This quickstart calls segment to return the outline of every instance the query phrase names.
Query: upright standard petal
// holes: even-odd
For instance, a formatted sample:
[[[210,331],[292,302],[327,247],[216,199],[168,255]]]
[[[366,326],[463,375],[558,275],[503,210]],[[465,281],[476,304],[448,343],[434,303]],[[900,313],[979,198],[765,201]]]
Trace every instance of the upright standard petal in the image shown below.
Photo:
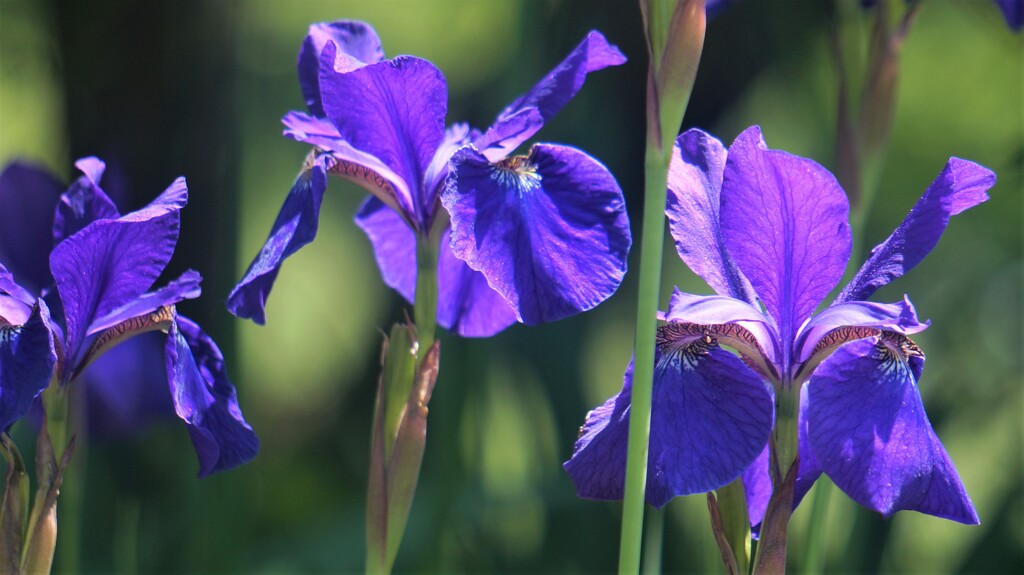
[[[784,346],[791,345],[800,326],[841,278],[850,255],[851,245],[847,198],[833,175],[813,161],[780,151],[767,149],[759,128],[754,126],[739,135],[730,149],[726,165],[721,198],[721,226],[728,251],[778,324],[780,338]],[[782,362],[787,365],[791,350],[784,348]]]
[[[325,112],[343,139],[357,149],[373,156],[389,167],[415,191],[416,225],[425,226],[433,215],[435,197],[433,191],[422,188],[427,170],[443,138],[447,99],[447,87],[443,74],[428,61],[406,56],[383,61],[345,73],[335,72],[333,65],[336,51],[333,42],[329,42],[321,57],[320,84]]]
[[[0,431],[6,432],[11,425],[25,414],[36,399],[49,384],[56,362],[53,335],[49,328],[48,310],[40,299],[33,308],[27,321],[22,325],[13,325],[0,316]]]
[[[65,312],[66,324],[66,356],[72,363],[77,360],[89,326],[95,319],[106,315],[144,294],[160,275],[172,256],[178,237],[180,224],[179,211],[187,201],[187,189],[183,178],[179,178],[153,202],[144,208],[116,219],[97,220],[57,245],[51,254],[51,267]]]
[[[979,204],[989,199],[986,191],[994,185],[996,177],[993,172],[975,163],[957,158],[951,158],[944,168],[893,233],[884,242],[873,249],[871,255],[858,272],[837,298],[837,303],[858,300],[865,300],[878,289],[904,274],[921,262],[937,244],[951,217]]]
[[[749,282],[735,265],[726,248],[720,224],[720,197],[727,156],[726,148],[714,137],[698,129],[691,129],[678,137],[674,146],[668,174],[668,190],[666,212],[678,254],[688,267],[708,283],[717,293],[753,304],[757,299]]]
[[[100,219],[114,219],[120,215],[114,203],[100,187],[99,182],[105,170],[105,163],[94,157],[88,157],[77,161],[75,166],[85,174],[78,178],[61,197],[56,209],[53,222],[53,244],[57,244],[94,221]]]
[[[265,304],[277,275],[284,260],[312,241],[317,233],[319,213],[327,183],[327,178],[324,158],[318,157],[309,167],[300,173],[286,199],[260,252],[250,265],[245,275],[234,288],[227,299],[228,310],[236,316],[252,320],[261,325],[265,323]]]
[[[333,42],[337,49],[334,65],[334,69],[339,72],[345,72],[383,60],[384,54],[379,37],[373,28],[367,23],[348,20],[317,23],[311,25],[299,53],[297,66],[301,90],[310,113],[316,116],[324,116],[320,93],[319,68],[320,55],[328,42]]]
[[[452,160],[452,174],[440,199],[451,216],[452,236],[451,246],[455,255],[486,276],[489,284],[514,307],[520,320],[529,325],[553,321],[596,307],[618,288],[626,269],[626,258],[631,240],[622,193],[612,175],[599,162],[574,148],[538,143],[528,156],[517,156],[493,165],[473,147],[462,148]]]
[[[450,246],[450,230],[441,236],[439,250],[437,320],[440,325],[464,337],[490,337],[516,322],[516,313],[505,300],[489,286],[483,274],[472,269],[453,255]],[[385,283],[397,291],[410,303],[414,302],[417,276],[415,235],[395,212],[375,198],[369,198],[357,213],[356,222],[369,238]]]
[[[754,460],[767,442],[773,420],[773,397],[765,383],[737,357],[717,347],[663,345],[659,341],[654,378],[646,501],[659,508],[674,496],[711,491],[737,478]],[[575,447],[573,457],[564,464],[580,497],[598,499],[620,499],[623,493],[633,365],[632,361],[626,373],[623,391],[589,414]]]
[[[25,286],[36,294],[53,284],[49,269],[49,253],[53,244],[51,227],[56,206],[65,187],[53,175],[43,168],[24,162],[17,161],[8,165],[0,175],[0,261],[4,262]]]
[[[166,361],[168,380],[176,414],[185,422],[200,463],[199,477],[234,467],[251,460],[258,451],[259,441],[244,418],[238,405],[235,389],[227,376],[222,354],[212,339],[190,320],[179,315],[171,327],[166,346]]]
[[[947,453],[934,432],[924,410],[917,386],[924,359],[909,340],[883,337],[847,343],[819,366],[808,385],[807,420],[810,443],[823,470],[846,494],[859,503],[886,516],[901,510],[912,510],[969,524],[979,523],[978,516]]]
[[[550,120],[577,94],[584,84],[587,74],[612,66],[617,66],[626,63],[626,57],[600,33],[592,30],[566,57],[528,92],[511,103],[498,117],[498,122],[526,108],[532,107],[537,109],[545,121]],[[529,138],[531,134],[525,136],[521,141]]]

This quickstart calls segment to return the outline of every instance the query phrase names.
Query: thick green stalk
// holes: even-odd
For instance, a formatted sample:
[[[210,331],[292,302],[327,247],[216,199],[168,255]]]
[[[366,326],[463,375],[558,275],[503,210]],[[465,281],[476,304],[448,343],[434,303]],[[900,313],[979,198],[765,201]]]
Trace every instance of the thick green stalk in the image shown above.
[[[417,353],[417,361],[421,361],[434,342],[436,327],[436,315],[438,295],[437,269],[438,261],[438,242],[427,235],[422,234],[417,237],[417,281],[414,306],[414,320],[416,326],[419,346]]]
[[[631,399],[619,568],[619,573],[637,573],[640,563],[649,436],[657,310],[660,289],[664,236],[664,208],[666,200],[668,153],[648,145],[645,169],[645,199],[641,245],[640,280],[637,308],[633,385]]]

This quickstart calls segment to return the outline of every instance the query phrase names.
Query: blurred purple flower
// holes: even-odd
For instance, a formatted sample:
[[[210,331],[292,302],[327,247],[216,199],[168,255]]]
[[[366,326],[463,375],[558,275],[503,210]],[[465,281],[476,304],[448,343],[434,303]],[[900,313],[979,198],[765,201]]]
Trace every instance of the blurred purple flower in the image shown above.
[[[673,496],[714,490],[744,474],[753,524],[761,520],[772,488],[767,476],[767,443],[774,419],[773,391],[800,392],[798,501],[823,471],[855,501],[886,516],[906,508],[966,523],[978,523],[977,515],[951,461],[925,415],[918,389],[925,356],[908,336],[925,329],[908,298],[888,305],[863,301],[878,289],[916,266],[936,245],[951,216],[985,201],[995,174],[976,164],[952,157],[900,226],[873,253],[833,304],[815,315],[814,311],[842,277],[851,249],[847,198],[831,173],[813,161],[767,147],[757,126],[740,133],[729,150],[708,134],[693,129],[678,137],[669,174],[668,218],[679,256],[719,294],[702,297],[675,291],[658,332],[647,490],[648,503],[661,507]],[[622,392],[590,413],[566,468],[582,497],[609,499],[622,497],[632,370],[629,366]],[[736,349],[738,357],[720,346]]]
[[[328,173],[357,182],[374,195],[361,206],[355,221],[369,235],[384,281],[412,302],[416,286],[416,237],[440,239],[437,322],[463,336],[491,336],[518,320],[530,324],[553,321],[593,307],[614,293],[624,275],[630,238],[621,190],[607,169],[585,153],[565,146],[535,144],[526,156],[508,156],[577,94],[589,72],[624,63],[625,58],[597,32],[591,32],[573,52],[526,94],[507,107],[483,134],[463,123],[444,128],[448,87],[441,72],[428,61],[406,55],[384,60],[379,38],[368,24],[344,21],[312,25],[298,58],[300,84],[310,113],[290,112],[284,119],[287,136],[316,147],[286,200],[265,245],[227,301],[231,312],[263,324],[265,301],[283,261],[314,238]]]
[[[1008,26],[1015,31],[1020,31],[1024,24],[1024,0],[995,0],[1003,14]]]
[[[185,422],[200,462],[200,477],[247,462],[256,454],[259,442],[240,413],[233,386],[227,378],[222,358],[213,341],[194,322],[176,313],[174,303],[199,296],[200,274],[190,270],[160,289],[149,291],[170,260],[178,238],[180,223],[179,211],[187,203],[187,187],[181,177],[153,202],[140,210],[122,216],[99,185],[105,165],[96,158],[84,158],[75,164],[84,173],[61,195],[57,182],[41,169],[23,164],[11,164],[0,177],[0,229],[18,230],[39,243],[26,244],[20,233],[3,237],[0,254],[15,254],[21,269],[0,273],[0,288],[9,304],[20,305],[23,318],[32,304],[37,307],[32,313],[46,318],[42,297],[47,299],[63,321],[47,321],[56,347],[55,377],[61,386],[78,379],[93,360],[126,339],[148,331],[166,330],[165,371],[174,411]],[[17,287],[13,278],[23,275],[35,293]],[[49,205],[52,221],[39,218],[45,211],[36,204]],[[39,227],[47,229],[52,238],[41,241]],[[23,220],[15,219],[19,213],[33,216]],[[107,383],[131,385],[130,380]],[[19,210],[6,210],[12,206],[24,206]],[[10,314],[1,312],[10,324]]]

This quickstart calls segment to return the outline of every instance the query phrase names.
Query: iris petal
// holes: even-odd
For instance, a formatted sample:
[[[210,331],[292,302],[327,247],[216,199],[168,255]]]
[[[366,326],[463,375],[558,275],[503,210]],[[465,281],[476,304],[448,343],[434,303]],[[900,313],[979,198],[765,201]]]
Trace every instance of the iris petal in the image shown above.
[[[379,37],[373,28],[367,23],[356,21],[343,20],[327,23],[318,23],[311,25],[299,53],[297,65],[300,85],[307,107],[314,116],[325,116],[321,100],[319,80],[319,56],[328,42],[333,42],[337,48],[334,69],[339,72],[350,71],[383,59],[384,54]]]
[[[259,441],[241,414],[234,387],[227,376],[222,354],[212,339],[190,320],[179,315],[176,322],[172,324],[166,346],[166,361],[168,380],[176,414],[185,422],[200,463],[199,477],[234,467],[252,459],[258,451]]]
[[[725,147],[714,137],[698,129],[691,129],[678,137],[674,146],[668,174],[668,190],[666,212],[677,252],[686,265],[709,284],[718,294],[753,303],[757,300],[749,282],[736,266],[726,249],[720,224],[720,196],[727,155]]]
[[[840,279],[850,255],[851,243],[847,199],[834,176],[816,162],[780,151],[768,149],[756,125],[739,135],[729,150],[721,197],[721,221],[723,236],[729,252],[777,323],[781,341],[786,345],[794,341],[798,329]],[[789,349],[784,349],[782,363],[788,363]]]
[[[0,322],[0,431],[6,432],[11,425],[25,414],[49,383],[56,363],[53,335],[49,328],[48,310],[40,299],[24,325],[18,326]]]
[[[51,267],[65,312],[67,345],[65,352],[69,360],[76,360],[89,325],[96,319],[104,316],[144,294],[161,274],[171,257],[179,234],[180,210],[187,201],[187,189],[184,178],[180,178],[145,208],[116,219],[97,220],[57,245],[50,256]]]
[[[837,303],[856,300],[865,300],[878,289],[911,270],[935,247],[952,216],[981,203],[988,199],[986,191],[994,185],[996,178],[993,172],[975,163],[952,157],[938,176],[927,189],[900,225],[884,242],[873,249],[870,257],[838,297]]]
[[[49,268],[49,252],[53,245],[52,226],[55,208],[65,187],[48,170],[23,162],[12,162],[0,174],[0,260],[6,263],[24,286],[37,294],[52,284]]]
[[[325,112],[343,139],[356,149],[371,155],[393,170],[402,180],[419,191],[420,197],[415,197],[416,215],[415,223],[423,225],[429,222],[433,214],[434,192],[422,188],[427,170],[444,136],[444,121],[447,108],[447,87],[443,74],[429,62],[413,57],[403,56],[369,65],[347,73],[337,73],[333,67],[336,49],[330,41],[321,55],[320,84]]]
[[[451,216],[452,236],[451,246],[455,255],[486,276],[489,284],[516,309],[519,319],[528,325],[554,321],[594,307],[615,292],[626,270],[626,257],[631,241],[622,193],[611,174],[597,161],[574,148],[538,143],[527,157],[514,157],[495,166],[473,147],[462,148],[452,160],[453,172],[440,199]]]
[[[684,352],[657,353],[653,393],[646,501],[660,508],[674,496],[711,491],[735,479],[751,464],[766,443],[772,426],[773,397],[763,381],[733,354],[714,347],[703,354]],[[573,457],[564,465],[581,497],[600,499],[620,499],[623,491],[633,366],[632,361],[626,372],[623,391],[589,414],[575,447]]]
[[[507,302],[489,286],[483,274],[473,270],[451,253],[449,234],[447,230],[440,239],[439,256],[437,318],[438,323],[464,337],[490,337],[516,322],[515,312]],[[414,301],[417,273],[415,235],[395,212],[375,198],[369,198],[360,209],[355,221],[368,235],[385,283],[397,291],[410,303]]]
[[[85,174],[78,178],[61,197],[57,205],[53,223],[53,243],[57,244],[94,221],[100,219],[114,219],[120,215],[114,203],[98,185],[105,169],[105,163],[93,156],[77,160],[75,166]]]
[[[860,504],[888,516],[900,510],[912,510],[969,524],[978,524],[978,517],[954,467],[925,414],[917,386],[922,357],[901,357],[898,352],[881,347],[877,338],[847,343],[819,366],[808,385],[807,420],[810,443],[825,473],[849,496]]]
[[[265,323],[265,304],[283,261],[314,239],[318,228],[319,213],[327,183],[324,160],[321,156],[306,170],[299,175],[285,200],[268,237],[259,253],[250,265],[245,275],[228,296],[227,305],[230,312],[239,317],[250,319],[259,324]]]

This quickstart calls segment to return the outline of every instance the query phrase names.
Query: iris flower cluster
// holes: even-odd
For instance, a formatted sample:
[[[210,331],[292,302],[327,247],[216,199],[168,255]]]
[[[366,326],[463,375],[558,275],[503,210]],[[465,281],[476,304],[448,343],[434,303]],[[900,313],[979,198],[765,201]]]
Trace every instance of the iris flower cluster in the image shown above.
[[[126,339],[151,331],[167,332],[163,365],[170,404],[187,429],[200,462],[200,477],[242,464],[255,456],[260,443],[240,412],[234,386],[228,378],[222,354],[213,340],[194,322],[176,312],[176,303],[200,296],[200,275],[191,269],[162,287],[152,289],[173,255],[180,228],[180,210],[186,205],[188,193],[184,178],[177,178],[160,196],[140,210],[122,215],[99,184],[106,165],[92,156],[75,163],[82,174],[63,194],[58,180],[40,168],[20,163],[10,165],[0,178],[0,256],[0,410],[0,429],[6,431],[13,422],[24,416],[42,391],[52,384],[64,393],[97,358]],[[130,387],[134,382],[122,381],[111,384]]]
[[[918,388],[926,356],[910,337],[926,328],[908,298],[888,304],[866,301],[873,293],[913,268],[934,248],[951,217],[986,200],[996,177],[989,169],[953,157],[891,236],[873,250],[865,263],[829,306],[817,311],[844,274],[852,247],[847,198],[832,174],[814,161],[767,147],[757,126],[740,133],[729,149],[704,131],[690,130],[677,138],[669,173],[667,214],[679,257],[718,294],[704,297],[676,290],[658,328],[646,500],[658,508],[675,496],[715,490],[743,476],[752,524],[761,522],[773,488],[768,471],[770,433],[783,415],[783,396],[795,398],[794,452],[782,464],[799,461],[795,487],[796,503],[823,472],[857,503],[888,516],[900,510],[913,510],[973,525],[979,519],[949,457],[926,417]],[[622,498],[632,379],[632,362],[620,393],[589,413],[566,469],[582,497],[602,499]]]
[[[291,112],[284,117],[285,136],[314,146],[280,212],[263,247],[227,301],[231,313],[263,324],[265,303],[283,261],[314,238],[329,173],[356,182],[371,194],[358,210],[356,221],[369,237],[385,283],[413,303],[417,287],[417,247],[437,246],[437,323],[465,337],[489,337],[516,322],[534,324],[553,321],[592,308],[610,296],[622,281],[631,240],[622,192],[608,169],[584,152],[567,146],[537,143],[524,155],[511,155],[576,95],[590,72],[622,64],[626,58],[600,34],[592,31],[567,57],[528,92],[504,109],[485,132],[460,122],[446,127],[447,87],[443,74],[431,62],[408,55],[385,59],[377,33],[364,22],[342,21],[312,25],[298,57],[299,80],[309,113]]]

